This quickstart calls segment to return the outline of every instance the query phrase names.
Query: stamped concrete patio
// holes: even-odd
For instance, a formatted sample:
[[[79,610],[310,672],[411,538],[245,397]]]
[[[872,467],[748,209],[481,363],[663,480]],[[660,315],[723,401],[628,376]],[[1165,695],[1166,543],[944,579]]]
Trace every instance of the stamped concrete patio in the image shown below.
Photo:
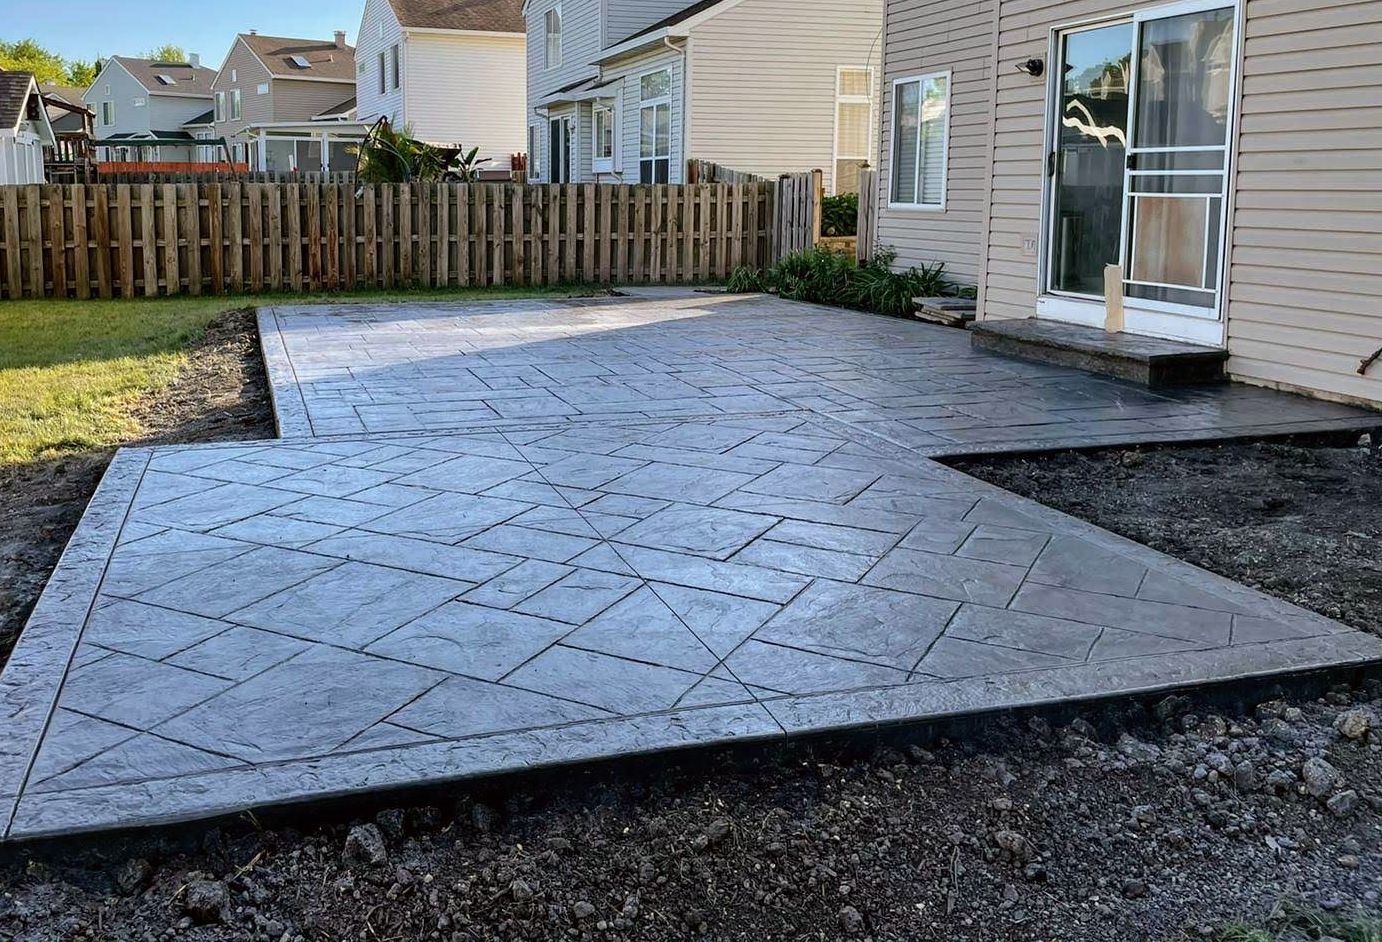
[[[938,465],[922,455],[1106,441],[1171,439],[1378,425],[1374,414],[1241,387],[1162,393],[970,352],[960,332],[758,297],[279,309],[261,316],[283,441],[123,451],[112,465],[0,681],[8,728],[0,747],[0,814],[8,840],[206,817],[252,807],[676,748],[753,741],[1382,660],[1382,640],[1290,606]]]

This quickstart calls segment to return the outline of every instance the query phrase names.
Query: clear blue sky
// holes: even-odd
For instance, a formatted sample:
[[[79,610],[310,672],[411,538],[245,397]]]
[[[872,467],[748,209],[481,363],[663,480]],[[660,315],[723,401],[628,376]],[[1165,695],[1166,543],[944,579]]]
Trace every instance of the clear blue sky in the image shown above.
[[[252,30],[271,35],[329,38],[337,28],[348,31],[352,44],[365,2],[359,0],[163,0],[0,0],[5,12],[0,18],[0,39],[13,40],[30,37],[67,58],[87,60],[113,54],[136,55],[169,42],[201,55],[203,64],[218,68],[236,33]]]

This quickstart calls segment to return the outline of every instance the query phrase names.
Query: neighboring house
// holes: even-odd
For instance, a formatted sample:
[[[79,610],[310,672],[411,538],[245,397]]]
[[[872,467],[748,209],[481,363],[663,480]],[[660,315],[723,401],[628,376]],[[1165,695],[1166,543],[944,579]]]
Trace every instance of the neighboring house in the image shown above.
[[[108,161],[194,162],[197,144],[184,125],[212,108],[211,88],[217,72],[201,67],[196,55],[187,63],[165,63],[115,55],[106,61],[82,100],[95,113],[98,159]]]
[[[55,138],[55,145],[44,148],[46,174],[50,182],[79,182],[86,179],[94,159],[94,113],[81,101],[85,89],[41,83],[39,87]]]
[[[45,182],[43,148],[55,146],[55,136],[36,81],[29,72],[0,71],[0,184],[29,184]]]
[[[688,159],[700,159],[764,177],[822,168],[827,192],[857,192],[859,168],[872,162],[883,0],[699,0],[527,0],[525,12],[528,29],[528,142],[530,178],[546,182],[683,182]]]
[[[1370,68],[1382,55],[1382,3],[1341,0],[1143,2],[1087,0],[1074,9],[1058,0],[889,0],[886,13],[885,72],[877,241],[900,249],[899,264],[944,262],[954,278],[979,285],[979,319],[1030,318],[1103,326],[1107,309],[1104,278],[1121,294],[1126,332],[1225,348],[1234,379],[1382,406],[1382,362],[1362,366],[1382,345],[1382,204],[1377,183],[1382,167],[1382,95]]]
[[[55,133],[60,135],[71,133],[79,134],[84,132],[88,133],[94,129],[94,114],[82,101],[86,89],[45,83],[40,83],[39,87],[49,114],[49,118]]]
[[[353,103],[356,93],[356,56],[343,31],[337,31],[333,39],[322,40],[266,36],[252,32],[237,35],[213,85],[215,137],[225,139],[235,163],[247,163],[252,171],[317,171],[354,169],[355,157],[347,151],[364,136],[365,128],[353,120]]]
[[[357,41],[357,95],[359,120],[369,124],[382,117],[426,142],[479,149],[479,156],[490,161],[487,168],[508,171],[511,157],[523,151],[525,32],[520,0],[366,0]]]

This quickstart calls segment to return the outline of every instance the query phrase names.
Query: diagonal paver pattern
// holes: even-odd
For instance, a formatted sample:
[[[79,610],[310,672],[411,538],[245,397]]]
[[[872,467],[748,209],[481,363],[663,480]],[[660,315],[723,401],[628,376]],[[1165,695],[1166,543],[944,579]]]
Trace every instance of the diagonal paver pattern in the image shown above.
[[[1377,660],[1382,641],[1228,582],[938,465],[898,431],[920,390],[988,386],[993,404],[1047,390],[1042,419],[1081,426],[1102,420],[1053,418],[1077,387],[1092,398],[1108,383],[1005,363],[970,362],[930,328],[761,300],[763,323],[751,323],[752,301],[707,314],[688,303],[477,306],[476,310],[278,314],[292,356],[304,420],[347,437],[125,451],[115,461],[0,682],[11,730],[0,751],[0,798],[9,839],[178,820],[270,804],[686,746],[745,741]],[[440,433],[416,424],[432,397],[503,389],[563,405],[543,421],[510,421],[499,408]],[[1363,424],[1367,415],[1279,396],[1252,421]],[[369,424],[366,397],[390,407],[400,428],[344,428],[334,416]],[[639,394],[639,414],[580,411],[607,397]],[[1165,399],[1206,416],[1207,392]],[[1113,385],[1115,403],[1145,406],[1139,391]],[[275,387],[280,408],[295,390]],[[482,396],[461,411],[491,408]]]

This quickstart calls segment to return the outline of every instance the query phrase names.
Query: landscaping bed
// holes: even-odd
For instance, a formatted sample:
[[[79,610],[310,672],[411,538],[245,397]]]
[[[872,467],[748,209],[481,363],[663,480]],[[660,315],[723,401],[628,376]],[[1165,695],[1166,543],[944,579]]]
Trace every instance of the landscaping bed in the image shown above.
[[[1187,447],[1121,448],[1028,456],[996,456],[948,462],[960,470],[1191,563],[1355,627],[1382,632],[1382,458],[1367,446],[1324,442],[1249,442]]]

